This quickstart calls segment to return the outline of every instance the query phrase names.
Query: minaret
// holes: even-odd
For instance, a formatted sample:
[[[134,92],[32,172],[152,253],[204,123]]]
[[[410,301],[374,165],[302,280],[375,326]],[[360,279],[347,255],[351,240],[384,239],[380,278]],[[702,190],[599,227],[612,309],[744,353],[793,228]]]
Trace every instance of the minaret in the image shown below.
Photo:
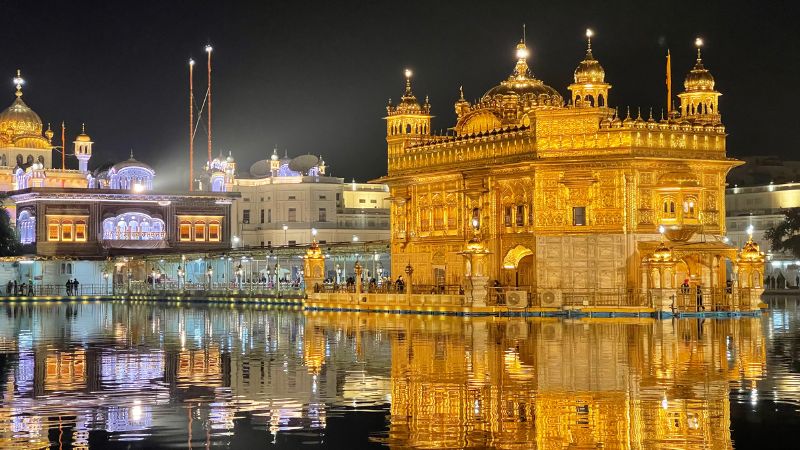
[[[91,140],[90,136],[85,133],[85,124],[82,124],[82,132],[78,135],[73,143],[74,145],[74,152],[79,162],[79,171],[84,172],[88,172],[88,163],[92,155],[92,147],[93,143]]]
[[[702,62],[701,49],[703,42],[700,37],[694,41],[697,48],[697,57],[695,65],[686,77],[684,83],[685,91],[679,94],[681,116],[694,122],[716,124],[722,122],[718,107],[718,100],[722,94],[714,90],[715,81],[712,75],[704,66]]]
[[[280,169],[281,162],[279,156],[277,152],[277,145],[273,150],[273,152],[270,158],[270,172],[273,177],[277,176]]]
[[[593,33],[591,29],[586,29],[587,45],[587,50],[583,61],[580,62],[574,73],[574,83],[568,87],[572,94],[572,102],[575,107],[607,107],[608,97],[608,91],[612,86],[604,81],[605,72],[603,68],[600,64],[594,57],[592,53],[591,40]]]
[[[406,68],[405,73],[406,82],[405,90],[400,102],[397,106],[393,106],[390,99],[387,109],[387,115],[384,119],[387,123],[387,134],[388,154],[390,158],[399,154],[408,146],[420,142],[431,133],[430,124],[432,118],[427,97],[424,105],[420,106],[412,91],[411,81],[412,71]]]

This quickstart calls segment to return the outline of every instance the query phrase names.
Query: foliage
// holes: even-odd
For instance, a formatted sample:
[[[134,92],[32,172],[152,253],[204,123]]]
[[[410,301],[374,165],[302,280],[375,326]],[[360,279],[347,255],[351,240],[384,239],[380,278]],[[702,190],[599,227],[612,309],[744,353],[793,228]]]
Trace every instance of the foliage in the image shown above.
[[[788,209],[785,213],[785,219],[779,224],[768,229],[765,233],[765,238],[770,241],[772,250],[777,251],[790,253],[800,260],[800,207]]]
[[[19,254],[21,247],[20,242],[15,229],[12,227],[10,218],[8,213],[4,208],[0,207],[0,256],[13,256]]]

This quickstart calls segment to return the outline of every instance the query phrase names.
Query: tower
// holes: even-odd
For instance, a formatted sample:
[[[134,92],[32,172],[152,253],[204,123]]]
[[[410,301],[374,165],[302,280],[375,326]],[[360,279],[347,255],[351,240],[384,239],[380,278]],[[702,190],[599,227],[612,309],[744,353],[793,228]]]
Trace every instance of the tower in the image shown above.
[[[387,123],[387,134],[388,154],[390,158],[399,154],[408,146],[422,141],[424,137],[430,135],[430,123],[433,116],[430,115],[430,105],[427,98],[421,107],[412,91],[411,81],[412,71],[406,68],[405,73],[406,80],[405,91],[398,106],[393,106],[390,99],[387,109],[387,115],[384,119]]]
[[[608,93],[612,86],[604,81],[605,72],[603,68],[593,55],[591,45],[592,30],[586,29],[587,45],[587,51],[584,60],[580,62],[574,73],[574,83],[568,87],[572,94],[572,102],[575,107],[607,107]]]
[[[277,153],[277,147],[275,147],[272,154],[270,158],[270,172],[273,177],[277,176],[279,172],[281,163],[279,156]]]
[[[680,109],[682,117],[697,123],[703,123],[716,124],[722,122],[718,107],[718,100],[722,94],[714,90],[715,81],[712,75],[703,65],[701,55],[702,39],[698,38],[694,41],[697,48],[697,57],[695,65],[686,77],[684,83],[685,91],[678,95],[680,99]]]
[[[85,133],[85,124],[82,124],[82,132],[78,135],[73,143],[74,145],[74,152],[79,162],[79,171],[84,172],[88,172],[88,163],[92,155],[92,147],[93,143],[91,140],[90,136]]]

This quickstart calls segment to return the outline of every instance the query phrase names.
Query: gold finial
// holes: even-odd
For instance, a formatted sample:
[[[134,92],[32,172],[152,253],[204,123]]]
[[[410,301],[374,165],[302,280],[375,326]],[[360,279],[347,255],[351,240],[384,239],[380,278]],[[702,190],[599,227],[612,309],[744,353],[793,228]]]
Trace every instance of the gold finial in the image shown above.
[[[593,36],[593,32],[591,29],[587,28],[586,30],[587,46],[587,53],[591,53],[591,39]]]
[[[84,134],[85,134],[85,123],[82,123],[82,129],[81,133]]]
[[[703,42],[702,38],[698,37],[695,40],[695,45],[697,48],[697,61],[700,62],[701,60],[701,47],[703,46]]]
[[[13,80],[14,85],[15,83],[16,89],[16,95],[17,97],[21,97],[23,95],[22,91],[22,87],[26,81],[21,77],[21,73],[20,69],[17,69],[16,77]]]
[[[459,88],[460,94],[460,100],[465,100],[464,97],[463,89],[463,85],[462,84]]]
[[[648,122],[652,122],[654,121],[653,114],[653,109],[651,106],[649,110],[649,115]]]
[[[526,44],[526,25],[527,24],[523,23],[523,32],[522,43],[525,44]]]
[[[413,74],[414,73],[408,68],[404,70],[404,74],[406,79],[405,94],[406,96],[410,96],[412,95],[411,84],[411,78]]]
[[[132,160],[134,159],[134,155],[132,147],[130,150],[130,159]]]

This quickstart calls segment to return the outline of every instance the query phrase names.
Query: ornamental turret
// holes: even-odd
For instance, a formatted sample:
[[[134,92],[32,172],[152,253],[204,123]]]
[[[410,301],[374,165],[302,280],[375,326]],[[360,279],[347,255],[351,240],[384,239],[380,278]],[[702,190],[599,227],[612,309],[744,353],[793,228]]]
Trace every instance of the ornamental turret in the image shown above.
[[[74,145],[74,153],[79,162],[79,171],[84,172],[88,172],[88,163],[92,155],[92,147],[93,143],[89,135],[85,131],[85,124],[82,124],[82,129],[81,134],[78,135],[73,143]]]
[[[407,147],[420,142],[430,135],[430,125],[432,117],[430,113],[430,106],[427,96],[424,104],[420,106],[412,90],[411,81],[412,71],[406,68],[405,73],[406,81],[405,90],[399,105],[393,106],[390,99],[387,108],[387,115],[385,119],[387,123],[387,133],[388,153],[390,157],[400,154]]]
[[[694,41],[697,48],[697,57],[695,65],[686,77],[684,83],[685,92],[679,93],[681,116],[694,122],[716,124],[721,121],[718,105],[719,96],[723,95],[715,90],[715,80],[709,71],[703,66],[701,54],[702,39],[698,38]]]
[[[592,53],[591,40],[593,33],[591,29],[586,29],[587,45],[587,50],[583,61],[580,62],[574,73],[574,83],[568,87],[572,94],[572,102],[575,107],[606,107],[608,99],[608,92],[612,85],[605,82],[605,73],[603,68],[600,64],[594,57]]]

